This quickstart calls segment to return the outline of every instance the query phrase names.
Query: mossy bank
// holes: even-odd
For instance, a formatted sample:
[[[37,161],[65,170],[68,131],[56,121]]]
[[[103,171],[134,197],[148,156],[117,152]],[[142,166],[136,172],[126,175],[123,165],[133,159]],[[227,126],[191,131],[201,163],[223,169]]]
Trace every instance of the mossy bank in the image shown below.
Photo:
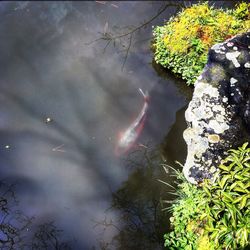
[[[154,54],[154,58],[157,63],[169,69],[173,72],[178,74],[189,84],[193,84],[202,71],[207,61],[207,55],[210,47],[215,44],[223,41],[237,34],[245,32],[250,29],[250,4],[245,2],[239,3],[235,6],[235,9],[217,9],[205,2],[203,3],[195,4],[188,8],[183,9],[177,16],[171,18],[162,26],[155,27],[153,31],[154,39],[153,46]]]

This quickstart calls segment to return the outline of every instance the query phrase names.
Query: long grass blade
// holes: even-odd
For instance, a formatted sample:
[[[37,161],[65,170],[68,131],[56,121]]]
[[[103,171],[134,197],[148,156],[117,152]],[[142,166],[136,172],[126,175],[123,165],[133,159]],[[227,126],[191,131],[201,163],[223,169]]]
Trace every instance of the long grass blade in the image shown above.
[[[159,179],[157,179],[158,181],[174,189],[175,190],[177,189],[170,184],[166,182]]]

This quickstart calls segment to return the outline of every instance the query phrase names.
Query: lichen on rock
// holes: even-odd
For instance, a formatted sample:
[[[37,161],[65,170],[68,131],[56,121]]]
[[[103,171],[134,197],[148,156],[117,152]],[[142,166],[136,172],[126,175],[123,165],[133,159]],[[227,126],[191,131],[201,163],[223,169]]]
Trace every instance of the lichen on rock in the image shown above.
[[[185,113],[185,117],[189,127],[184,131],[183,135],[188,147],[188,155],[183,170],[184,174],[188,181],[195,183],[201,182],[205,179],[212,178],[221,159],[225,157],[227,150],[232,147],[236,148],[250,139],[250,38],[250,32],[248,32],[229,39],[222,43],[214,45],[209,51],[208,56],[208,61],[205,67],[195,83],[195,87],[193,97]]]

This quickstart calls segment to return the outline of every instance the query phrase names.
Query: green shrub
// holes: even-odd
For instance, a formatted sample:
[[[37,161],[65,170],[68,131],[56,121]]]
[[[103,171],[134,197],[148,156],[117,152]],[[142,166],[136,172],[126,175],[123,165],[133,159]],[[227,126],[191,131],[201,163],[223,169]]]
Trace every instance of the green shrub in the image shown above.
[[[176,17],[172,17],[164,26],[158,26],[154,28],[153,33],[154,39],[153,48],[155,53],[154,57],[156,62],[167,68],[171,69],[175,73],[180,74],[183,79],[187,81],[187,84],[193,84],[198,76],[199,76],[207,61],[207,54],[210,47],[215,44],[223,41],[237,34],[245,32],[250,28],[250,13],[249,15],[250,4],[245,3],[241,3],[236,6],[235,10],[228,10],[216,9],[206,3],[195,4],[188,8],[182,10]]]
[[[178,187],[178,198],[171,207],[173,214],[171,218],[171,223],[173,227],[173,231],[164,235],[165,245],[169,249],[219,250],[225,249],[229,250],[242,249],[250,245],[250,148],[247,148],[248,142],[236,150],[229,150],[229,154],[221,163],[213,181],[206,180],[199,186],[194,185],[187,182],[181,173],[177,172],[177,178],[182,180]]]

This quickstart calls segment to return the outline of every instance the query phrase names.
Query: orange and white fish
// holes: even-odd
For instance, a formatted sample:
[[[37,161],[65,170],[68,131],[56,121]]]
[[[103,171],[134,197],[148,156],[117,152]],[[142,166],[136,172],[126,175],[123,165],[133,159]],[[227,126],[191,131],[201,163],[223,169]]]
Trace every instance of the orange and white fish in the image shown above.
[[[116,155],[120,155],[126,153],[134,145],[142,130],[143,129],[146,118],[146,114],[147,114],[149,98],[148,93],[144,93],[139,87],[139,92],[141,93],[144,98],[144,104],[142,108],[142,109],[137,117],[133,122],[126,130],[125,132],[121,134],[120,138],[116,146],[115,151]]]

